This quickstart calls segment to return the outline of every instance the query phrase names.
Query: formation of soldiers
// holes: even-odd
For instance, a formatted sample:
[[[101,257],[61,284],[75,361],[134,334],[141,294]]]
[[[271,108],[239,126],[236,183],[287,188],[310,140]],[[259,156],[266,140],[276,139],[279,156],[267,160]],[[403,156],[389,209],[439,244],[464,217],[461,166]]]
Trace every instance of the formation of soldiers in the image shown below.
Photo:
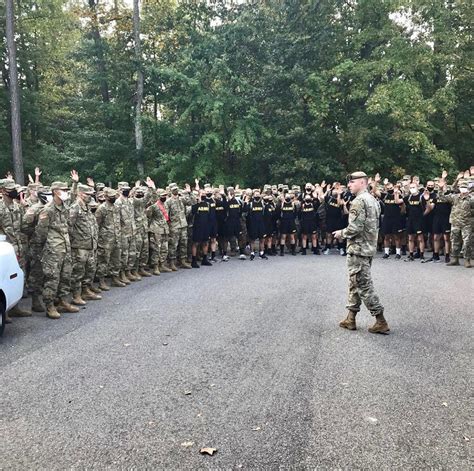
[[[308,184],[303,186],[269,185],[254,189],[205,185],[201,188],[197,179],[193,188],[188,183],[181,189],[174,183],[158,189],[150,178],[136,182],[133,187],[123,180],[114,189],[89,178],[82,184],[76,171],[71,171],[71,183],[56,181],[47,186],[40,181],[41,172],[36,168],[36,178],[26,187],[20,186],[11,178],[0,179],[0,231],[14,247],[26,280],[25,295],[31,295],[33,312],[45,312],[50,319],[58,319],[62,312],[79,312],[79,307],[101,299],[101,294],[114,287],[121,288],[150,276],[203,266],[210,266],[219,259],[227,262],[233,255],[242,260],[289,254],[315,255],[335,253],[346,255],[346,242],[340,233],[347,225],[353,196],[343,182]],[[474,242],[474,167],[459,174],[449,186],[446,173],[422,185],[417,177],[406,176],[394,183],[377,175],[369,180],[368,190],[381,205],[379,249],[384,251],[384,258],[407,256],[406,261],[440,262],[442,254],[448,266],[458,265],[463,252],[465,267],[470,268]],[[6,318],[31,316],[31,312],[16,306]],[[433,254],[430,258],[424,257],[429,247]]]

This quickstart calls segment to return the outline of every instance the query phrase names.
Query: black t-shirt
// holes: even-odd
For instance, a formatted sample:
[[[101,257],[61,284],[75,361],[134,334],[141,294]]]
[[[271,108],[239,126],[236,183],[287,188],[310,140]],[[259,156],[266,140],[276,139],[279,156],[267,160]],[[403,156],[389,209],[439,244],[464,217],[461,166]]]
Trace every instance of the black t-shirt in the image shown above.
[[[304,202],[301,206],[300,211],[300,216],[301,220],[305,221],[309,220],[313,220],[316,218],[317,210],[317,206],[316,208],[314,202],[310,202],[308,203]]]
[[[433,198],[433,202],[435,206],[433,210],[435,216],[439,217],[443,217],[447,219],[449,219],[452,207],[450,203],[445,201],[438,201],[437,195]]]
[[[216,221],[216,204],[215,200],[211,197],[206,197],[205,196],[204,201],[208,203],[210,208],[209,215],[210,222],[212,222]]]
[[[224,205],[226,209],[227,218],[228,220],[233,219],[239,219],[241,215],[242,209],[242,205],[234,196],[233,198],[226,200],[224,200]]]
[[[281,206],[280,211],[280,218],[283,220],[289,220],[294,219],[296,214],[295,212],[295,208],[292,202],[289,202],[289,203],[285,201]]]
[[[325,199],[326,207],[326,219],[336,219],[341,217],[341,208],[338,203],[337,199],[338,198],[331,195],[326,195]]]
[[[395,201],[395,195],[392,193],[384,193],[381,195],[384,209],[384,218],[391,218],[395,219],[400,217],[401,211],[401,206],[403,203],[403,201],[397,204]]]
[[[411,195],[404,198],[404,202],[406,206],[407,210],[407,214],[408,218],[413,219],[417,219],[422,218],[425,210],[426,205],[426,201],[423,197],[418,194],[414,195]]]

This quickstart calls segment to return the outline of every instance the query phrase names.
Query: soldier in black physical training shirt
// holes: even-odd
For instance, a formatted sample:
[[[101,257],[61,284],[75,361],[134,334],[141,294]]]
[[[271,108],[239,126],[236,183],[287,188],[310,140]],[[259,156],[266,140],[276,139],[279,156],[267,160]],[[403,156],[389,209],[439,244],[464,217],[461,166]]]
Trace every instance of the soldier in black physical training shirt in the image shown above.
[[[267,258],[264,252],[266,234],[264,218],[264,207],[260,191],[256,189],[253,193],[253,197],[251,199],[248,195],[244,204],[243,211],[248,214],[248,231],[251,247],[251,251],[250,260],[254,260],[256,248],[256,241],[258,238],[259,244],[259,257],[266,260]]]
[[[223,261],[228,261],[227,252],[227,242],[225,238],[225,231],[224,233],[226,213],[224,204],[223,199],[224,192],[224,188],[222,186],[218,189],[214,190],[213,196],[215,203],[215,209],[217,225],[217,237],[218,247]]]
[[[194,217],[192,238],[193,242],[192,247],[192,262],[191,266],[194,268],[199,268],[197,261],[197,251],[199,246],[201,246],[203,254],[201,265],[208,266],[212,265],[209,261],[207,256],[209,244],[209,237],[211,225],[210,216],[210,206],[206,199],[207,199],[204,191],[200,190],[197,203],[193,205],[191,210]]]
[[[333,232],[343,229],[342,209],[343,201],[341,196],[343,191],[340,189],[340,185],[337,181],[333,186],[326,194],[324,199],[326,212],[326,248],[323,254],[328,255],[333,243]],[[340,239],[336,239],[338,246],[340,251],[342,247]]]
[[[423,230],[423,219],[426,208],[426,201],[420,194],[417,183],[412,182],[409,187],[410,195],[404,198],[404,202],[407,212],[407,231],[409,238],[409,257],[404,261],[414,261],[414,253],[416,246],[417,241],[420,252],[420,259],[424,260],[424,252],[425,244]]]
[[[306,255],[307,251],[306,252],[309,237],[311,238],[312,250],[313,254],[319,254],[317,246],[318,216],[317,210],[318,210],[320,203],[317,198],[313,198],[311,193],[305,193],[304,200],[299,210],[299,215],[301,227],[302,239],[302,255]]]
[[[445,263],[449,263],[450,259],[450,247],[451,243],[450,239],[451,225],[449,221],[451,210],[451,204],[445,201],[440,201],[435,193],[434,197],[430,195],[427,204],[428,211],[433,215],[433,224],[432,228],[433,238],[433,257],[425,261],[429,262],[432,261],[437,263],[441,262],[439,254],[442,240],[444,241],[444,245]],[[444,194],[450,194],[447,190]]]
[[[210,209],[209,213],[210,235],[211,262],[216,262],[215,256],[215,252],[217,247],[217,242],[218,230],[216,212],[216,203],[213,197],[213,191],[212,187],[207,183],[204,188],[205,194],[205,200],[209,205]]]
[[[401,234],[402,230],[401,217],[401,213],[403,202],[399,189],[395,188],[393,184],[389,182],[385,187],[386,191],[381,193],[381,199],[383,211],[382,232],[384,235],[384,249],[385,253],[383,257],[384,259],[388,259],[390,255],[390,250],[391,242],[396,248],[396,259],[401,259]]]
[[[265,251],[267,255],[276,255],[276,248],[277,224],[277,217],[276,208],[273,197],[270,193],[269,195],[264,196],[264,219],[266,236],[265,243]]]
[[[241,200],[236,198],[234,187],[227,187],[227,196],[224,195],[223,202],[225,209],[224,234],[225,239],[224,244],[227,248],[227,243],[229,242],[232,248],[237,248],[242,255],[244,252],[244,247],[240,248],[239,245],[239,239],[241,232],[241,223],[242,205]],[[224,257],[228,258],[226,253]]]
[[[280,228],[280,256],[284,256],[284,248],[288,236],[290,242],[291,252],[292,255],[296,255],[296,246],[295,242],[296,228],[295,219],[297,215],[295,195],[291,193],[286,193],[284,197],[277,206],[277,211],[280,223],[279,230]]]

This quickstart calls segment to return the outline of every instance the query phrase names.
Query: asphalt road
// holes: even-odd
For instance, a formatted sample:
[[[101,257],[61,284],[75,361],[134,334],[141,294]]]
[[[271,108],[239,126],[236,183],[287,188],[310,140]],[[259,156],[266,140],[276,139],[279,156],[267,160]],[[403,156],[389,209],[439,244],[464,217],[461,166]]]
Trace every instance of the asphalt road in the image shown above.
[[[28,319],[15,319],[0,342],[0,469],[128,468],[191,469],[359,468],[370,469],[472,469],[472,358],[472,320],[474,301],[474,269],[376,259],[373,266],[374,279],[393,333],[388,336],[372,335],[365,330],[372,320],[365,309],[358,316],[359,331],[349,333],[336,325],[344,315],[346,287],[345,258],[335,255],[319,257],[310,255],[241,262],[234,259],[227,263],[153,277],[123,289],[115,289],[77,314],[66,314],[55,322],[38,313]],[[202,446],[219,450],[212,456],[199,454]]]

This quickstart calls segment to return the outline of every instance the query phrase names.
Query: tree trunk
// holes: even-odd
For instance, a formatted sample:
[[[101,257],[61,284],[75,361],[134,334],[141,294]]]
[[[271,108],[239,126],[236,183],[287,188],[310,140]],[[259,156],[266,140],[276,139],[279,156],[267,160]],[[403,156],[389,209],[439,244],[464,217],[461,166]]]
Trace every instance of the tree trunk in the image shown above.
[[[135,140],[136,146],[137,168],[139,177],[144,177],[143,141],[142,126],[141,120],[143,96],[144,92],[144,80],[142,66],[141,41],[140,34],[139,0],[134,0],[133,5],[133,27],[135,46],[135,54],[137,73],[136,95],[135,114]]]
[[[11,110],[11,124],[12,144],[13,170],[15,179],[19,184],[24,185],[24,175],[22,149],[21,132],[20,101],[20,96],[18,76],[16,52],[14,20],[14,9],[13,0],[6,0],[6,34],[8,53],[8,59],[9,83]]]

